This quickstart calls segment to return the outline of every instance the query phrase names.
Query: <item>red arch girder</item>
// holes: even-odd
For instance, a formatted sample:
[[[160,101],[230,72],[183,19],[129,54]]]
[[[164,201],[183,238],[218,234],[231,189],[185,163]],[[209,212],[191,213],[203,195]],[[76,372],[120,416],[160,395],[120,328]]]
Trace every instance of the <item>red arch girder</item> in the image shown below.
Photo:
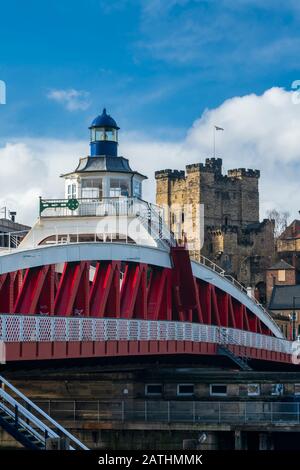
[[[170,320],[173,318],[172,313],[172,275],[171,270],[167,269],[152,269],[150,273],[148,289],[147,290],[147,309],[146,318],[153,320]]]
[[[118,317],[157,320],[166,320],[189,321],[241,329],[264,334],[273,334],[262,322],[241,303],[227,293],[204,281],[193,277],[184,287],[180,284],[182,277],[175,271],[182,268],[176,262],[172,269],[131,262],[123,263],[124,273],[122,282],[120,278],[121,262],[115,261],[98,261],[92,271],[91,262],[66,262],[62,274],[57,273],[53,265],[27,269],[23,272],[9,273],[0,276],[0,313],[43,314],[66,316]],[[189,271],[182,271],[189,277]],[[187,299],[190,292],[191,300]]]
[[[88,316],[89,312],[89,268],[90,262],[75,262],[65,263],[64,269],[60,280],[54,302],[54,311],[56,315],[65,316],[79,315],[82,316]]]
[[[54,314],[54,279],[55,273],[53,264],[29,269],[28,268],[25,272],[23,281],[17,297],[12,309],[14,313],[21,312],[25,314]]]
[[[90,291],[90,295],[89,299],[90,303],[90,316],[95,317],[107,317],[111,316],[120,317],[120,267],[121,263],[116,261],[108,262],[104,262],[97,262],[94,276]]]

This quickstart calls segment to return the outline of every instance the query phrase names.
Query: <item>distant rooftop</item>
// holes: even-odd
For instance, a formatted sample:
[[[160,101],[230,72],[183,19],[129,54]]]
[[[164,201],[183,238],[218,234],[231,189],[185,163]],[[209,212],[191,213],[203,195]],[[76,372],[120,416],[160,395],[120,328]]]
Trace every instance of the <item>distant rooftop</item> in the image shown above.
[[[271,270],[293,270],[295,269],[294,266],[293,266],[282,259],[280,261],[276,263],[268,269]]]
[[[284,230],[284,232],[280,235],[279,239],[285,239],[296,238],[300,238],[300,220],[296,219]]]
[[[293,306],[293,297],[297,297],[295,300],[295,308],[300,311],[300,285],[285,285],[283,286],[274,286],[269,306],[269,310],[291,310],[292,312]]]

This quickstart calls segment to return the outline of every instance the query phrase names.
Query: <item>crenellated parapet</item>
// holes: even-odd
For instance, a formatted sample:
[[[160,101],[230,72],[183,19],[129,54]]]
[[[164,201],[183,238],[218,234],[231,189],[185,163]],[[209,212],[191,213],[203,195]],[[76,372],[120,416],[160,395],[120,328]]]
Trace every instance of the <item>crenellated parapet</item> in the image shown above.
[[[240,179],[244,177],[260,179],[260,171],[256,169],[251,169],[241,168],[237,168],[239,169],[234,169],[228,170],[227,174],[229,178],[238,178]]]
[[[185,177],[185,171],[183,170],[179,170],[163,169],[165,170],[156,171],[155,174],[155,179],[184,179]]]

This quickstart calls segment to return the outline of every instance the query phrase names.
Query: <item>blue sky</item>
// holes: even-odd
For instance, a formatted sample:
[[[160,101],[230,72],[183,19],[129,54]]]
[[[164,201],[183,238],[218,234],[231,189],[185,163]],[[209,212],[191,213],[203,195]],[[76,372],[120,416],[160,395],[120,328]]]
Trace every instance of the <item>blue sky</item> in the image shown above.
[[[288,210],[294,219],[298,214],[300,163],[300,101],[291,89],[292,82],[300,79],[299,61],[300,37],[300,0],[151,0],[79,0],[26,1],[10,0],[0,4],[0,78],[7,84],[7,104],[0,106],[0,205],[9,205],[11,209],[17,208],[20,219],[31,223],[37,215],[37,196],[61,197],[63,185],[56,175],[74,168],[80,156],[88,152],[88,127],[91,121],[105,106],[121,127],[120,150],[131,162],[133,167],[151,177],[145,185],[145,195],[154,201],[154,171],[163,168],[184,169],[186,164],[201,161],[212,154],[212,131],[214,123],[226,129],[217,138],[217,156],[223,157],[225,170],[236,167],[253,167],[261,170],[261,218],[269,209]]]
[[[252,0],[116,0],[111,2],[100,0],[70,1],[66,0],[42,2],[35,0],[24,2],[12,0],[1,3],[0,50],[0,78],[7,82],[7,106],[0,108],[1,137],[13,135],[71,137],[84,137],[90,120],[104,104],[118,120],[123,129],[136,130],[163,138],[171,138],[184,133],[206,108],[214,108],[228,98],[254,92],[259,94],[273,86],[289,87],[298,74],[298,58],[300,10],[297,1]],[[76,90],[79,94],[73,109],[67,108],[66,102],[49,99],[53,90]]]

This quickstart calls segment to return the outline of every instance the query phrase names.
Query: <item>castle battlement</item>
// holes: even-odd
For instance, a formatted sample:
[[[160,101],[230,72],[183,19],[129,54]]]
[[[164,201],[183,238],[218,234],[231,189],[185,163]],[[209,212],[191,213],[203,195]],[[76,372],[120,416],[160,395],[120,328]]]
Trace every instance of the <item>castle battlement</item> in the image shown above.
[[[155,172],[155,179],[181,179],[185,178],[185,171],[183,170],[179,170],[163,169],[165,170],[160,170]]]
[[[222,159],[220,158],[206,158],[205,163],[197,163],[191,164],[186,166],[186,172],[188,173],[197,172],[195,171],[208,172],[218,174],[222,174]]]
[[[241,168],[237,168],[239,169],[234,169],[228,170],[227,174],[229,178],[244,178],[242,177],[260,178],[260,171],[256,169],[251,169]]]

